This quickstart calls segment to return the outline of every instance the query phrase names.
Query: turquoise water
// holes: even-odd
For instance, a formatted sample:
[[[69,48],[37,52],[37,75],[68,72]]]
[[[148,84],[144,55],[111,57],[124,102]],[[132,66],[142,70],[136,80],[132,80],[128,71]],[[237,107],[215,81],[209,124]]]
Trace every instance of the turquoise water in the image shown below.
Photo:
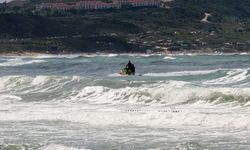
[[[250,55],[208,55],[170,56],[148,55],[111,55],[96,55],[82,56],[78,55],[23,57],[0,57],[0,149],[28,149],[51,150],[57,149],[61,150],[76,149],[155,149],[159,150],[164,149],[176,150],[187,149],[216,149],[220,150],[237,149],[250,149]],[[129,59],[136,65],[136,76],[121,76],[117,73],[126,64]]]

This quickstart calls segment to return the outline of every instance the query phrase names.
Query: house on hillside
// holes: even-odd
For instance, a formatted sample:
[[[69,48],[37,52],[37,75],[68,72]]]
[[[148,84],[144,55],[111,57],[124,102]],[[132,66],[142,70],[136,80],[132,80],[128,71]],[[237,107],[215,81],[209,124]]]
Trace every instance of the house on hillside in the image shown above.
[[[159,7],[161,3],[159,0],[128,0],[129,4],[130,4],[134,7],[151,7],[155,6]]]
[[[92,10],[103,9],[107,9],[114,8],[118,9],[122,6],[119,5],[119,3],[108,3],[100,1],[79,1],[81,2],[77,2],[74,6],[74,8],[79,9]]]
[[[38,4],[37,9],[43,10],[44,9],[62,10],[64,10],[65,11],[70,9],[73,7],[70,5],[68,5],[64,3],[43,3],[39,5]]]
[[[122,6],[127,4],[132,6],[133,7],[159,7],[161,3],[161,0],[113,0],[113,2],[109,3],[98,0],[83,0],[70,5],[71,4],[61,3],[43,3],[37,6],[37,9],[40,10],[49,9],[60,10],[79,9],[91,10],[106,9],[118,9],[122,8]]]

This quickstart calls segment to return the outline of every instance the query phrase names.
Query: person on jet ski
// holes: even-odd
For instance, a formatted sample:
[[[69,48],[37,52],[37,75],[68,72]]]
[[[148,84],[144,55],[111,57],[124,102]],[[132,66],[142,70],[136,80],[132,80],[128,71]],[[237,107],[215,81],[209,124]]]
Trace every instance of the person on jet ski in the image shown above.
[[[127,63],[126,67],[128,74],[135,74],[135,68],[134,63],[133,65],[129,59],[128,65]]]

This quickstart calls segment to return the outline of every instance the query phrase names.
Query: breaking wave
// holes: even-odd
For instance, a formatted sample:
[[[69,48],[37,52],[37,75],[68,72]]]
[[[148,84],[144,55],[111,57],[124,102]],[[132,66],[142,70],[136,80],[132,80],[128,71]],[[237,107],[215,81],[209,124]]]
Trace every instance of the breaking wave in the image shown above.
[[[201,145],[202,144],[196,143],[183,143],[185,144],[181,144],[175,147],[173,150],[208,150],[208,149]]]
[[[235,128],[249,128],[249,115],[244,111],[250,107],[250,88],[207,87],[194,85],[188,82],[178,81],[158,81],[154,82],[150,81],[134,81],[103,79],[95,79],[77,76],[8,76],[0,78],[0,103],[3,107],[0,108],[0,121],[38,121],[42,120],[51,121],[65,121],[85,123],[93,125],[131,125],[142,126],[159,127],[183,125],[195,125],[211,127],[223,127],[225,126]],[[236,107],[238,112],[232,115],[232,111],[236,111]]]
[[[119,148],[146,149],[152,148],[156,150],[165,149],[181,150],[186,149],[207,149],[206,146],[213,149],[244,148],[248,144],[250,125],[250,70],[249,66],[250,62],[248,56],[173,56],[176,60],[162,56],[125,56],[121,55],[99,56],[76,56],[69,56],[8,57],[0,57],[0,120],[1,124],[0,135],[2,139],[0,143],[0,149],[7,150],[11,149],[20,150],[26,149],[49,150],[54,150],[103,149]],[[127,63],[129,59],[136,64],[138,76],[120,76],[114,73]],[[213,143],[216,136],[217,143]],[[201,142],[201,138],[206,140]]]
[[[177,58],[174,57],[166,56],[162,59],[166,59],[173,60]]]
[[[204,82],[204,84],[212,85],[216,85],[220,84],[221,85],[226,84],[230,84],[235,83],[246,80],[249,76],[249,70],[245,69],[233,69],[235,70],[231,70],[225,73],[227,74],[225,76],[214,79],[207,81]]]
[[[176,76],[181,76],[196,75],[203,75],[208,74],[215,73],[219,70],[201,70],[197,71],[187,71],[177,72],[161,73],[148,73],[144,75],[147,76],[154,76],[159,77],[163,76],[161,77]]]
[[[89,150],[91,149],[82,148],[78,149],[78,148],[69,147],[61,145],[55,144],[51,144],[47,146],[46,146],[40,149],[43,150]]]
[[[148,81],[130,81],[122,80],[102,79],[98,79],[76,76],[37,76],[33,77],[29,76],[6,76],[0,78],[0,100],[5,102],[12,101],[52,101],[71,102],[75,103],[80,102],[103,103],[117,104],[121,103],[138,104],[144,104],[179,105],[195,103],[201,101],[215,104],[228,103],[236,105],[250,106],[250,88],[232,87],[212,87],[199,85],[195,85],[191,83],[182,81],[158,81],[154,82]]]
[[[41,145],[37,144],[39,145],[16,145],[7,144],[3,145],[0,145],[0,149],[3,150],[30,150],[28,149],[33,150],[89,150],[91,149],[81,148],[81,149],[70,147],[65,146],[57,144]]]
[[[30,64],[42,63],[46,62],[45,60],[37,59],[33,60],[35,59],[31,60],[26,60],[22,58],[12,58],[14,59],[9,59],[4,62],[0,63],[0,66],[6,67],[15,66],[20,66]]]

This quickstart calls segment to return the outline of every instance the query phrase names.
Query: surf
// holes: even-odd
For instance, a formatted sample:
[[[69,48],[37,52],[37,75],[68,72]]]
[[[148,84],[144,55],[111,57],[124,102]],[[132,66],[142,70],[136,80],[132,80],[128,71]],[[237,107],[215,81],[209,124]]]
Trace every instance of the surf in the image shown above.
[[[56,101],[60,99],[61,102],[73,102],[75,103],[85,101],[92,103],[102,104],[104,103],[117,104],[121,103],[138,104],[163,105],[175,105],[192,104],[201,101],[216,104],[226,103],[236,105],[248,106],[250,98],[249,94],[250,92],[250,88],[246,87],[245,88],[237,87],[211,87],[203,85],[197,85],[190,82],[180,81],[154,81],[156,82],[148,81],[149,82],[141,81],[133,81],[106,79],[98,79],[76,76],[34,76],[36,77],[28,76],[6,76],[4,77],[0,77],[0,93],[1,91],[0,97],[7,99],[6,93],[11,93],[10,99],[21,101],[26,101],[26,99],[35,99],[31,97],[40,95],[40,97],[47,101]],[[60,93],[65,93],[63,94],[57,95]]]
[[[167,56],[163,55],[117,55],[104,56],[68,56],[0,57],[0,101],[1,143],[0,147],[8,149],[11,143],[14,149],[34,148],[41,149],[82,149],[86,148],[93,149],[105,149],[120,148],[119,146],[129,145],[132,140],[137,149],[147,149],[150,144],[152,148],[202,148],[208,146],[220,147],[221,144],[214,146],[214,136],[217,141],[227,144],[226,148],[239,147],[238,143],[246,144],[249,137],[250,84],[249,71],[250,62],[248,55],[213,56],[197,55],[188,56],[182,55]],[[116,72],[127,64],[129,59],[136,65],[136,72],[143,76],[121,76]],[[200,139],[205,139],[205,144],[201,142],[194,142]],[[226,143],[234,140],[233,144]],[[129,149],[129,146],[123,149]]]

